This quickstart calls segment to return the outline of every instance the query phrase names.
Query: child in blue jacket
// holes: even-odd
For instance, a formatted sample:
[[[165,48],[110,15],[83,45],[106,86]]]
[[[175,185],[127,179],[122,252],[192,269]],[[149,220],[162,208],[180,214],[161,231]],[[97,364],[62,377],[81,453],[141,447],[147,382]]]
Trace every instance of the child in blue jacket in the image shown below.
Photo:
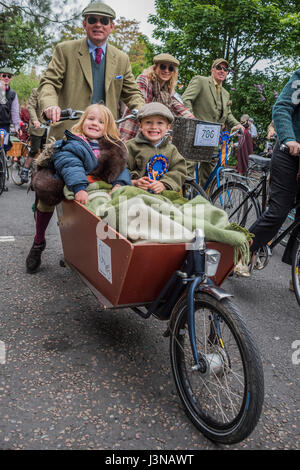
[[[112,184],[113,190],[122,185],[131,185],[130,174],[126,167],[127,163],[127,150],[125,145],[121,140],[112,114],[108,108],[101,104],[93,104],[87,108],[77,124],[72,127],[71,131],[65,131],[66,139],[57,141],[53,148],[53,160],[56,172],[64,181],[69,190],[73,191],[75,200],[83,204],[87,204],[88,196],[86,188],[92,180],[86,175],[90,175],[95,179],[99,179],[108,183]]]

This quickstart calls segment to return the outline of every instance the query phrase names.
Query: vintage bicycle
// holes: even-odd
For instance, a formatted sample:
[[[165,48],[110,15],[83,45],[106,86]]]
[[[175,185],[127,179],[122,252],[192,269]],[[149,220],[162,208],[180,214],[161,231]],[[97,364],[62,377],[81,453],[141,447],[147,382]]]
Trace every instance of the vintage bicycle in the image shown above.
[[[168,323],[164,337],[169,338],[171,367],[178,393],[187,414],[198,430],[213,441],[226,444],[233,444],[246,438],[254,429],[260,417],[264,394],[263,368],[257,346],[242,317],[229,295],[220,287],[233,268],[233,247],[225,244],[206,241],[203,230],[196,230],[192,243],[133,243],[107,224],[83,205],[74,200],[64,200],[56,209],[64,256],[61,266],[67,265],[76,273],[95,296],[104,310],[128,308],[146,320],[152,316]]]
[[[213,195],[211,199],[213,204],[225,210],[230,220],[248,228],[254,223],[267,208],[270,166],[271,161],[270,158],[256,155],[249,155],[249,159],[251,171],[255,168],[259,170],[259,176],[252,180],[252,185],[249,187],[244,183],[250,180],[248,176],[233,175],[229,173],[229,177]],[[300,306],[300,283],[299,279],[300,255],[300,218],[296,216],[296,211],[300,204],[297,200],[289,213],[285,222],[275,237],[266,245],[259,249],[253,262],[251,268],[262,269],[266,266],[270,259],[273,249],[280,244],[286,247],[291,236],[293,241],[292,258],[292,281],[295,294],[298,303]],[[288,147],[282,144],[279,150],[289,153]]]

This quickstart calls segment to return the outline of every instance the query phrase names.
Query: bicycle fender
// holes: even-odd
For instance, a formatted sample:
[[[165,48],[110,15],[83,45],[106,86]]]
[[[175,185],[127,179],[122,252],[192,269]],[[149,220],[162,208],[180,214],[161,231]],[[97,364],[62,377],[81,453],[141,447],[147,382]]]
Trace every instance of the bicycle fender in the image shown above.
[[[206,284],[206,283],[198,286],[198,291],[207,293],[208,294],[215,298],[216,300],[221,301],[226,298],[233,297],[233,294],[231,294],[227,292],[223,289],[213,284]]]

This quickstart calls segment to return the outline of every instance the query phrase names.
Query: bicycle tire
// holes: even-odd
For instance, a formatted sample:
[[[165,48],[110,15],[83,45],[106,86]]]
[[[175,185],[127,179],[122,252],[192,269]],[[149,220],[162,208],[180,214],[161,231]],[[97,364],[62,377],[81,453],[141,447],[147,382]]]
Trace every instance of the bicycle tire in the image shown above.
[[[5,188],[6,178],[6,159],[4,150],[1,147],[0,152],[0,195],[1,195]]]
[[[182,191],[183,197],[190,200],[200,195],[201,196],[208,200],[209,200],[209,198],[207,194],[201,186],[193,180],[185,180],[185,181],[182,187]]]
[[[10,168],[11,178],[15,185],[20,186],[24,184],[25,183],[21,180],[20,175],[21,172],[23,167],[18,158],[18,161],[14,161],[11,167]]]
[[[292,251],[292,279],[294,290],[295,296],[298,303],[300,306],[300,279],[299,281],[300,267],[300,233],[298,233],[295,239],[294,245]]]
[[[251,195],[249,196],[249,190],[247,186],[237,181],[232,181],[232,180],[224,183],[215,191],[211,197],[212,204],[224,210],[228,214],[229,222],[234,222],[244,227],[248,228],[257,220],[261,213],[259,206],[255,198]],[[246,199],[247,196],[250,198]]]
[[[212,441],[224,444],[232,444],[240,442],[250,435],[254,429],[260,417],[264,398],[264,381],[262,364],[259,353],[253,339],[236,307],[228,298],[220,301],[205,293],[198,292],[195,296],[195,327],[197,342],[197,350],[203,365],[202,371],[194,368],[195,362],[191,351],[187,320],[187,305],[185,295],[180,299],[173,310],[174,319],[171,325],[170,348],[170,356],[173,375],[178,393],[183,404],[187,415],[199,431]],[[221,325],[221,334],[218,332]]]

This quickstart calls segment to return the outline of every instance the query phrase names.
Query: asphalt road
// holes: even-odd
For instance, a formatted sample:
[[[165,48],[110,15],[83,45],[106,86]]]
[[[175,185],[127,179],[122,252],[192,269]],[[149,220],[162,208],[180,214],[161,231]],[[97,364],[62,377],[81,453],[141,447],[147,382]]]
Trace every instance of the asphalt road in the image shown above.
[[[256,339],[263,362],[265,378],[265,402],[260,422],[249,438],[233,447],[217,446],[197,431],[186,416],[176,392],[169,363],[168,340],[162,336],[167,324],[152,318],[144,320],[129,309],[104,311],[95,298],[71,270],[59,266],[62,251],[56,219],[52,219],[47,235],[47,246],[40,271],[33,276],[25,273],[25,259],[33,240],[34,226],[32,210],[33,193],[27,194],[27,188],[9,184],[9,191],[0,196],[0,449],[37,450],[82,449],[101,450],[165,450],[270,449],[300,449],[299,427],[300,309],[292,293],[288,289],[290,269],[279,260],[283,248],[277,248],[265,270],[255,273],[251,279],[229,278],[222,287],[234,295],[234,299]],[[4,241],[4,236],[13,238]]]

